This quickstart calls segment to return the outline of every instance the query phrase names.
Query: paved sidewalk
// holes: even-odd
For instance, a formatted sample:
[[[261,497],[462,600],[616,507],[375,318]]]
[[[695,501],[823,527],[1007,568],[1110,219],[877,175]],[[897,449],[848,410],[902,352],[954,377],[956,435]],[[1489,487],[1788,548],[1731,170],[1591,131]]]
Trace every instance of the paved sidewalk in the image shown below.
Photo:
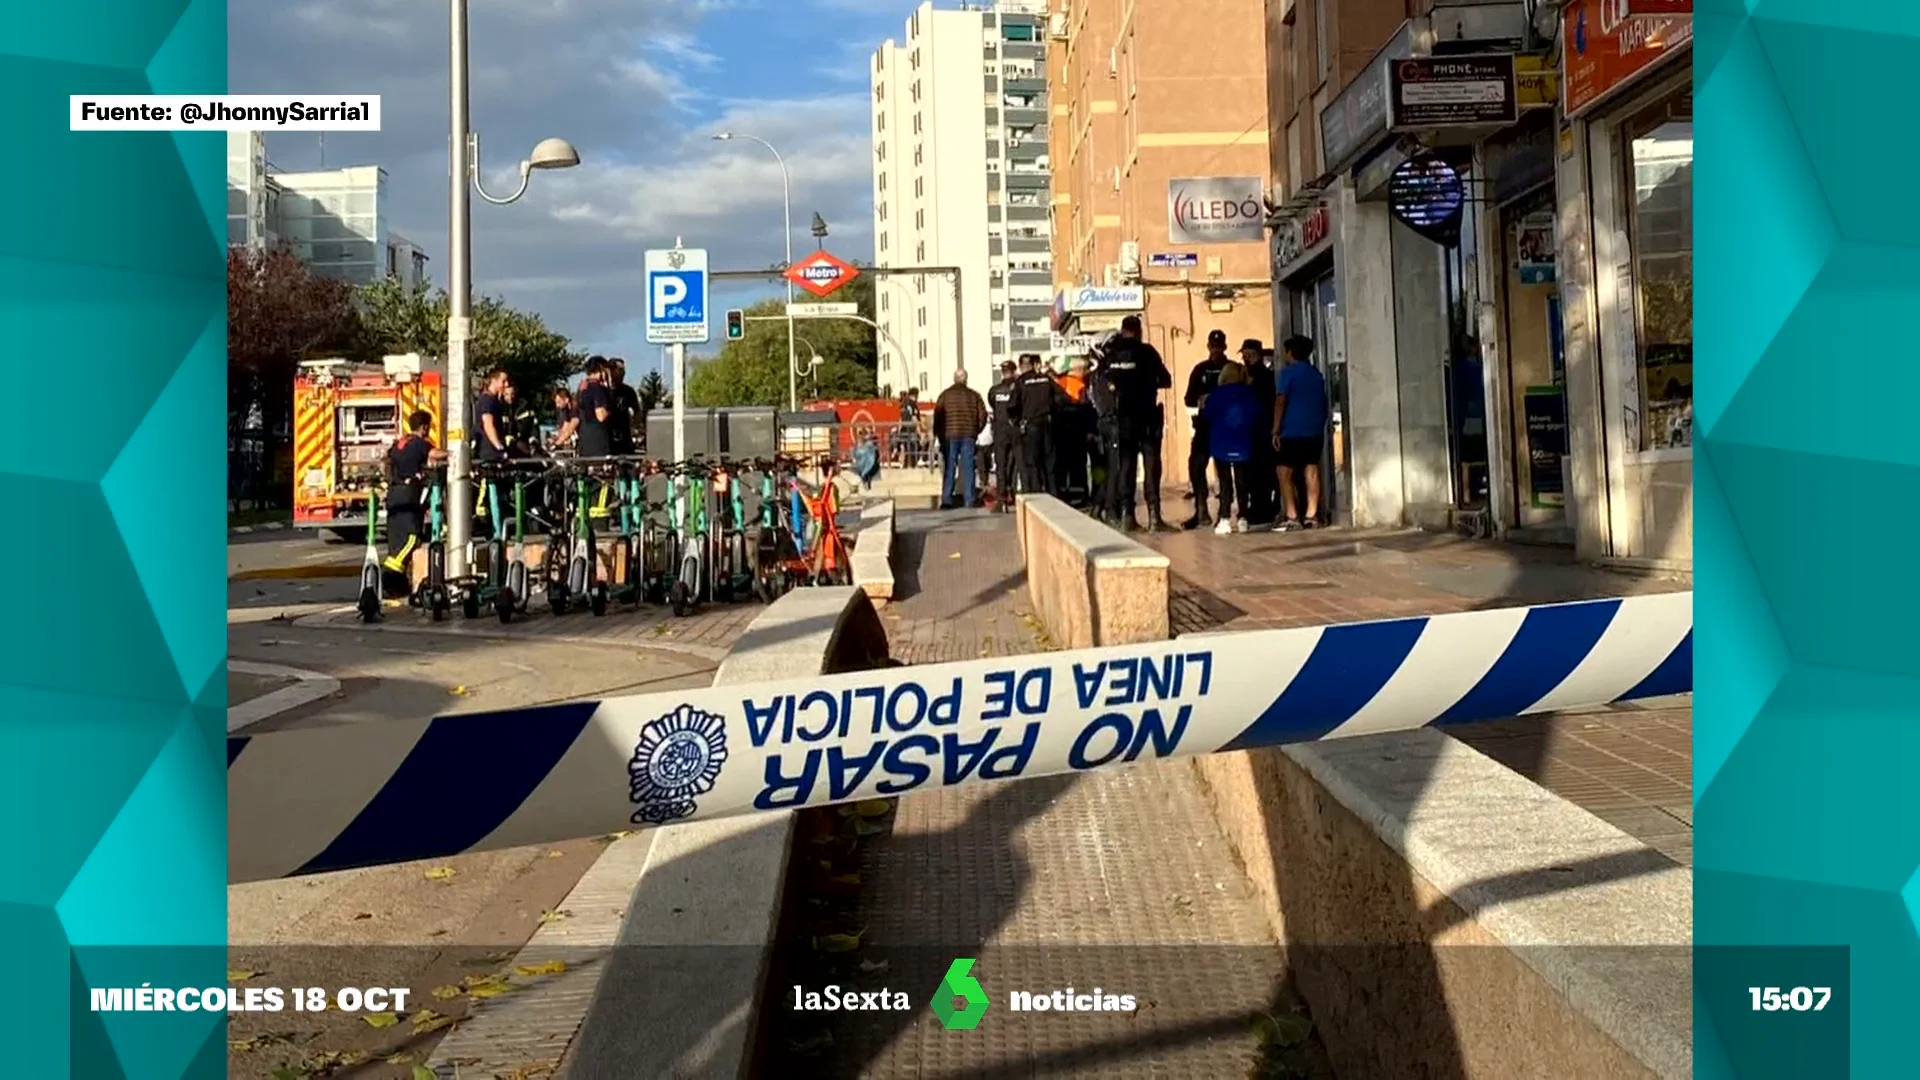
[[[1172,559],[1175,633],[1316,625],[1684,590],[1692,584],[1683,578],[1616,572],[1579,565],[1569,551],[1466,540],[1458,537],[1407,531],[1322,530],[1218,536],[1208,532],[1154,535],[1143,538]],[[1685,697],[1515,721],[1495,721],[1452,728],[1449,733],[1686,866],[1692,865],[1691,698]]]
[[[1262,1064],[1260,1016],[1300,1007],[1259,901],[1218,826],[1189,763],[1177,760],[1115,771],[921,792],[899,799],[886,834],[860,840],[850,856],[842,845],[810,845],[814,824],[834,821],[832,810],[802,821],[795,931],[784,936],[774,986],[840,984],[906,990],[919,1006],[955,957],[972,957],[1000,1012],[974,1031],[946,1031],[925,1007],[902,1013],[804,1014],[775,1004],[759,1051],[768,1075],[956,1078],[1034,1076],[1140,1077],[1331,1076],[1316,1039],[1289,1048],[1281,1061]],[[896,599],[884,609],[895,658],[913,665],[1052,649],[1030,612],[1012,516],[957,510],[900,514],[895,549]],[[1010,1013],[1001,1006],[1009,989],[1141,993],[1138,1013],[1053,1015]],[[807,944],[836,929],[862,931],[860,949],[843,955],[815,952]]]

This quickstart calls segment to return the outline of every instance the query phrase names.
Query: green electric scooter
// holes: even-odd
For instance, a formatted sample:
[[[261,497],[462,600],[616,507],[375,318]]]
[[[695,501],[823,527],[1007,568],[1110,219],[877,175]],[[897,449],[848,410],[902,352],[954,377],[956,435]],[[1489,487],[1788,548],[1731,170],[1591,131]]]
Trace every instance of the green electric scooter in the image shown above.
[[[490,520],[496,532],[487,546],[485,575],[462,591],[462,614],[468,618],[478,618],[484,608],[491,608],[503,625],[526,610],[528,573],[524,557],[526,477],[514,477],[512,533],[510,539],[506,532],[506,520],[502,514],[499,477],[486,480],[486,495]]]
[[[557,616],[568,613],[577,601],[584,599],[594,615],[605,615],[610,595],[605,582],[599,580],[596,555],[597,542],[592,523],[593,479],[583,470],[575,476],[573,504],[571,508],[572,526],[562,583],[549,582],[548,593],[550,605]]]
[[[379,552],[376,527],[380,514],[380,489],[378,485],[370,485],[366,534],[366,549],[364,555],[357,609],[361,622],[374,623],[382,618],[384,591],[384,564]]]
[[[645,528],[646,506],[643,496],[643,484],[638,469],[630,463],[623,463],[616,479],[612,481],[619,503],[617,550],[619,556],[615,570],[615,579],[608,590],[611,601],[622,605],[638,606],[642,601],[645,590]]]
[[[444,499],[446,481],[444,472],[439,472],[428,484],[428,500],[427,577],[421,588],[412,594],[410,603],[427,611],[435,622],[446,620],[452,606],[452,595],[446,569],[446,550],[447,528]]]

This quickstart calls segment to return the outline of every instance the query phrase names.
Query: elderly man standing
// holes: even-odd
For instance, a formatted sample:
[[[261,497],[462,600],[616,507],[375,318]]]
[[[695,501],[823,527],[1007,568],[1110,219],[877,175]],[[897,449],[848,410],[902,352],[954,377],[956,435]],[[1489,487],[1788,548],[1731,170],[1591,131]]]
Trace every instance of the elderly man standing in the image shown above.
[[[967,385],[967,372],[962,368],[956,371],[953,383],[940,394],[936,401],[933,418],[933,433],[942,450],[941,509],[981,506],[976,483],[976,454],[978,436],[988,425],[990,417],[985,400]]]

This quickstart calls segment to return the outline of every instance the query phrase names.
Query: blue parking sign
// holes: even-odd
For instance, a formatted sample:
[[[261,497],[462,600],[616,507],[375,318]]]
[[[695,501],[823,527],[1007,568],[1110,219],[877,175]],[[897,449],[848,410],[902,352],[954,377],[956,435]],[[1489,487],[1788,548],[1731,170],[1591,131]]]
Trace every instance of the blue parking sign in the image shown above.
[[[707,254],[703,249],[675,249],[646,251],[645,266],[646,341],[657,344],[702,344],[711,340],[707,320],[708,302]]]

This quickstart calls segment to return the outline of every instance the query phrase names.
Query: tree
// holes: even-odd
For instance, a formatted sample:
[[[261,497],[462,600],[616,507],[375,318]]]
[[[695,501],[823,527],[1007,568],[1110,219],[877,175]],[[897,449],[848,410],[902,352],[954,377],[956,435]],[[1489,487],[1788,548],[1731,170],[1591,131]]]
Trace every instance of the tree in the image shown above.
[[[496,298],[484,297],[475,300],[472,312],[472,337],[469,347],[469,368],[476,374],[502,366],[523,395],[536,393],[561,383],[583,366],[583,358],[571,350],[569,339],[547,328],[539,316],[515,310]],[[445,356],[446,330],[450,300],[445,292],[420,282],[410,286],[390,277],[358,290],[364,335],[369,351],[381,354],[419,353],[428,356]]]
[[[645,411],[672,406],[672,395],[660,373],[650,370],[645,373],[635,387],[636,393]]]
[[[231,247],[228,252],[228,408],[230,428],[246,428],[257,410],[269,430],[290,422],[293,382],[299,361],[351,354],[360,333],[352,286],[316,274],[287,246],[266,249]]]
[[[765,300],[746,309],[748,332],[742,340],[726,342],[718,354],[692,365],[688,377],[689,404],[698,407],[751,406],[786,406],[788,398],[788,348],[785,322],[777,318],[758,320],[753,317],[782,315],[784,300]],[[843,319],[802,319],[795,322],[797,360],[801,365],[799,385],[802,400],[873,397],[876,360],[873,329],[860,322]],[[806,366],[816,351],[824,362],[810,373]],[[831,302],[859,302],[840,291],[831,296]],[[871,312],[871,289],[864,312]]]

